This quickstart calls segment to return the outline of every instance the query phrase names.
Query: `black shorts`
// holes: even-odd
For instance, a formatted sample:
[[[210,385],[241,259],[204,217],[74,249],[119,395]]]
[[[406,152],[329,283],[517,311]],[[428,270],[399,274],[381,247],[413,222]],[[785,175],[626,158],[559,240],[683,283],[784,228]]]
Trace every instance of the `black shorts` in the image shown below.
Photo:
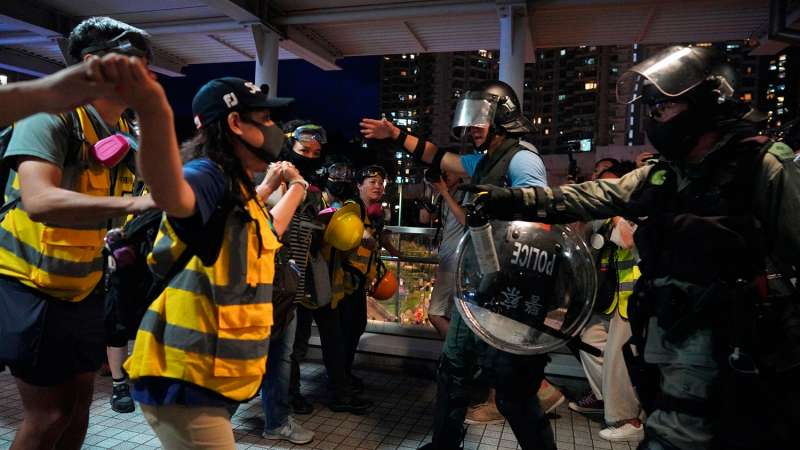
[[[41,386],[51,386],[61,384],[78,374],[97,371],[106,358],[104,326],[104,302],[102,290],[98,289],[82,301],[75,303],[56,299],[24,285],[14,279],[0,276],[0,362],[8,366],[14,376],[30,384]]]

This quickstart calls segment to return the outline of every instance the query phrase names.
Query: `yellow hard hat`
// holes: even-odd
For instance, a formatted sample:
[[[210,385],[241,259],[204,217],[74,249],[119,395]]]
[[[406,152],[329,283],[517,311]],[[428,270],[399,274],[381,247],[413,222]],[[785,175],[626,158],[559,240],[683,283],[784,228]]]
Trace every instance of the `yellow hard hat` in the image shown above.
[[[364,226],[361,216],[360,207],[354,203],[346,203],[343,207],[337,210],[331,218],[325,230],[323,237],[324,241],[340,251],[348,251],[357,247],[363,238]]]

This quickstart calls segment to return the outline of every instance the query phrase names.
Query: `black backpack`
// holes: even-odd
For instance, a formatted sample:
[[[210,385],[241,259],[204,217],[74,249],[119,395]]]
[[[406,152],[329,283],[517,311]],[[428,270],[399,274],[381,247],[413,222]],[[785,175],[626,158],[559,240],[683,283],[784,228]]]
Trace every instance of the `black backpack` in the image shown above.
[[[111,232],[107,239],[105,252],[109,258],[109,266],[106,276],[106,331],[110,346],[124,346],[128,340],[134,339],[140,323],[147,309],[179,272],[183,270],[193,256],[198,256],[206,267],[212,265],[216,262],[223,243],[225,223],[237,204],[231,196],[230,180],[227,180],[225,198],[217,207],[205,227],[187,236],[186,247],[163,277],[154,274],[147,263],[147,258],[153,248],[163,217],[162,210],[151,210],[135,217],[125,224],[112,239]],[[140,195],[144,185],[139,185],[136,194]]]

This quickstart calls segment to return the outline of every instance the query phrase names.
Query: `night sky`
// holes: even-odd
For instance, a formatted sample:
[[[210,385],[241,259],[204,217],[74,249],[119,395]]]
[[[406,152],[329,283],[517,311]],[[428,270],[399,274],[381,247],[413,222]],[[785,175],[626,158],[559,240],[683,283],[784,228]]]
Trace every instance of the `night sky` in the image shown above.
[[[358,134],[358,121],[363,117],[377,117],[379,108],[379,57],[353,57],[337,61],[342,71],[324,71],[302,60],[284,60],[279,63],[278,86],[278,97],[295,97],[295,101],[283,115],[288,119],[297,118],[317,121],[326,128],[330,137],[335,138],[340,132],[346,140]],[[189,66],[185,69],[186,77],[178,78],[160,77],[174,111],[178,136],[181,141],[190,137],[194,130],[191,111],[191,102],[194,95],[204,83],[212,79],[225,76],[234,76],[250,80],[254,79],[254,62],[197,65]]]

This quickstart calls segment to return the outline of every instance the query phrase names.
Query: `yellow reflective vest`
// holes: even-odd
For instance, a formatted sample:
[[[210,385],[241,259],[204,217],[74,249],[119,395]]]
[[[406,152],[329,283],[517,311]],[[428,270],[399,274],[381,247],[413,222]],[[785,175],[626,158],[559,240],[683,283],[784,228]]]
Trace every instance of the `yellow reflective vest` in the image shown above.
[[[194,256],[182,271],[177,274],[149,308],[140,325],[132,354],[124,365],[132,380],[142,377],[160,377],[179,380],[209,389],[229,399],[242,402],[254,397],[258,391],[265,371],[270,332],[273,321],[272,294],[275,254],[280,245],[274,234],[263,203],[256,199],[250,199],[245,211],[234,211],[227,218],[223,243],[217,261],[211,266],[204,266],[199,257]],[[185,248],[165,216],[148,262],[155,274],[166,274]]]
[[[618,276],[618,287],[611,304],[603,313],[608,314],[613,313],[615,308],[619,307],[619,313],[624,318],[628,318],[627,310],[628,300],[633,292],[634,285],[636,281],[641,275],[637,263],[635,253],[630,249],[626,249],[619,247],[615,251],[616,257],[616,265]],[[601,260],[601,270],[608,270],[609,266],[609,256],[607,253]]]
[[[353,250],[346,252],[335,250],[330,244],[324,243],[323,248],[323,256],[329,264],[332,292],[331,303],[333,309],[343,298],[359,289],[370,285],[375,280],[377,272],[377,259],[379,255],[379,247],[371,249],[363,245],[363,239],[361,244]],[[377,243],[380,239],[376,229],[368,217],[364,214],[363,222],[365,231],[370,234]]]
[[[104,267],[102,249],[108,226],[107,220],[85,227],[65,227],[33,221],[25,210],[21,201],[17,206],[9,211],[0,223],[0,274],[16,279],[23,284],[58,299],[73,302],[81,301],[91,293],[101,279]],[[124,163],[110,169],[96,163],[89,155],[90,149],[98,140],[98,135],[84,107],[78,107],[76,111],[84,138],[81,150],[75,159],[64,163],[79,165],[78,175],[72,184],[61,187],[92,196],[120,196],[133,193],[134,175]],[[19,177],[15,176],[12,182],[12,195],[19,195]],[[124,133],[129,131],[128,125],[120,118],[119,127]]]

